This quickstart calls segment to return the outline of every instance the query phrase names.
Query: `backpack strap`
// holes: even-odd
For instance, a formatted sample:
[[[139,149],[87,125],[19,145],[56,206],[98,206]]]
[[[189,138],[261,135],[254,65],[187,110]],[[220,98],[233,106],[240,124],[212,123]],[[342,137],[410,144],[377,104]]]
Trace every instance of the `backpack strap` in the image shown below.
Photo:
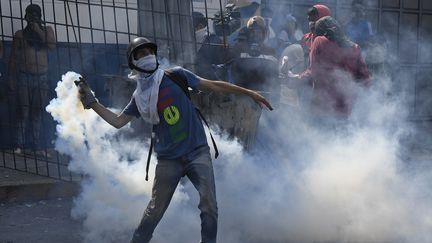
[[[164,71],[165,75],[169,77],[172,81],[178,85],[189,99],[190,100],[191,100],[191,96],[188,87],[189,89],[189,86],[187,82],[187,80],[179,75],[172,69],[168,69]]]
[[[148,154],[147,162],[146,167],[146,175],[145,180],[148,181],[148,175],[150,163],[152,153],[153,149],[154,142],[153,141],[154,139],[154,135],[153,130],[151,133],[150,146]]]
[[[188,88],[189,86],[186,79],[183,77],[179,75],[171,69],[167,69],[166,71],[165,69],[165,75],[167,76],[182,89],[186,96],[191,100],[191,96]],[[208,123],[201,112],[196,106],[195,109],[200,117],[204,122],[208,129],[212,142],[215,152],[215,158],[219,157],[219,152],[215,141],[210,130],[209,124]]]
[[[195,109],[208,128],[209,132],[212,142],[215,152],[215,157],[216,159],[219,155],[219,152],[215,141],[210,130],[209,125],[208,123],[199,109],[195,107]]]

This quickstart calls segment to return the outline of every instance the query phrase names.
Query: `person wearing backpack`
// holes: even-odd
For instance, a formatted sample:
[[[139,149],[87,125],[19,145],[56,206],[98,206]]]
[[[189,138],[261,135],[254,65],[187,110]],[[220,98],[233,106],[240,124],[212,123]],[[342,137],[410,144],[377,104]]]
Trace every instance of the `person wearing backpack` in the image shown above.
[[[224,81],[216,81],[204,79],[185,69],[178,67],[168,70],[161,70],[157,61],[157,45],[144,37],[138,37],[130,42],[127,53],[128,63],[132,71],[128,77],[137,81],[137,87],[133,94],[129,103],[120,114],[116,114],[105,107],[98,102],[87,83],[82,79],[77,83],[79,87],[80,99],[85,109],[92,109],[109,124],[120,129],[134,118],[140,116],[147,122],[153,124],[152,141],[151,145],[157,154],[158,161],[152,191],[152,197],[145,211],[141,221],[134,233],[131,242],[136,243],[149,242],[156,227],[168,206],[181,177],[186,175],[200,194],[200,202],[198,206],[201,212],[201,243],[216,243],[218,213],[212,162],[203,125],[200,119],[199,114],[188,96],[188,87],[195,89],[209,89],[215,91],[236,93],[247,95],[260,104],[266,106],[269,110],[273,109],[269,102],[258,92],[240,87]],[[218,153],[215,146],[216,157]],[[150,159],[151,148],[148,159]]]

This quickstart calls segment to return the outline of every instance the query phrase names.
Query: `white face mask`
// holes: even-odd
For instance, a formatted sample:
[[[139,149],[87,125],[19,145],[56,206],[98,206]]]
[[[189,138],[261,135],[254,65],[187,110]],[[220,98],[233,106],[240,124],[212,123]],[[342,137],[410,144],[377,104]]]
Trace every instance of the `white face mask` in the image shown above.
[[[146,71],[151,71],[155,70],[157,66],[157,62],[156,57],[155,55],[148,55],[146,56],[141,58],[136,61],[134,59],[134,65],[138,66],[137,67]]]

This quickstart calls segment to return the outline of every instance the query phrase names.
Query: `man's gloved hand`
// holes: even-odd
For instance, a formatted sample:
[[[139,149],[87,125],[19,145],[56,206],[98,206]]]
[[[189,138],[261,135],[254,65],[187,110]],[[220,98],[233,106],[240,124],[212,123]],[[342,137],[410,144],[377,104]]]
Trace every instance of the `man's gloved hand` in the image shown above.
[[[73,82],[78,86],[79,94],[80,101],[82,102],[84,109],[90,109],[90,105],[93,103],[98,102],[91,89],[84,79],[81,76],[80,79],[76,81]]]

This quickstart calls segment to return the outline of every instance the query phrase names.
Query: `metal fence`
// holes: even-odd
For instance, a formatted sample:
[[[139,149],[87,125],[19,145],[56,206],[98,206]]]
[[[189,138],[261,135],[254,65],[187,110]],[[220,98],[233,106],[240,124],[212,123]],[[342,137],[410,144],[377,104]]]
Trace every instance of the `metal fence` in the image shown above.
[[[108,106],[122,108],[128,100],[124,99],[111,100],[119,89],[113,89],[113,85],[130,90],[134,84],[123,81],[128,71],[125,54],[128,42],[136,36],[147,36],[159,44],[159,57],[173,63],[194,69],[194,56],[197,48],[192,23],[191,11],[202,12],[209,21],[209,31],[213,31],[212,22],[215,14],[225,8],[227,0],[134,0],[41,0],[37,1],[11,0],[0,0],[0,33],[5,52],[1,60],[2,86],[0,109],[1,155],[0,166],[65,180],[79,179],[79,175],[73,175],[67,170],[68,158],[57,153],[53,148],[52,142],[55,138],[55,123],[44,110],[45,104],[37,108],[41,115],[40,138],[34,138],[40,146],[17,153],[16,135],[18,130],[23,129],[19,115],[20,105],[17,101],[17,92],[5,92],[9,78],[8,63],[14,33],[27,27],[24,19],[25,9],[31,2],[41,6],[44,25],[52,27],[57,41],[56,48],[48,52],[48,80],[47,101],[54,97],[54,87],[62,75],[71,69],[86,76],[101,102]],[[432,73],[431,49],[432,37],[432,2],[427,0],[368,0],[367,5],[367,15],[376,33],[383,36],[388,42],[391,56],[395,57],[392,63],[396,83],[410,95],[412,119],[430,120],[432,116],[430,77]],[[274,14],[290,12],[296,17],[304,32],[308,31],[306,15],[307,9],[319,1],[275,0],[261,0],[261,8],[266,7],[272,9]],[[324,0],[319,2],[329,5],[335,17],[343,22],[350,18],[351,0]],[[227,47],[227,37],[223,36],[222,46]],[[239,5],[244,5],[246,1],[234,1]],[[32,132],[24,131],[25,136]],[[255,14],[261,13],[259,8]]]
[[[1,16],[0,20],[1,30],[1,38],[4,48],[4,54],[1,60],[2,86],[3,92],[0,107],[2,119],[0,123],[1,136],[0,141],[2,158],[0,162],[0,166],[68,181],[80,180],[80,175],[71,174],[67,169],[69,158],[56,152],[53,147],[53,141],[55,137],[55,123],[44,109],[48,101],[54,98],[54,89],[62,74],[72,70],[86,76],[104,104],[110,105],[109,94],[104,80],[116,77],[124,76],[126,47],[129,40],[137,35],[137,2],[129,1],[39,1],[2,1],[0,3]],[[24,83],[25,87],[16,87],[15,91],[8,90],[8,84],[10,77],[8,67],[14,33],[27,27],[24,19],[26,7],[32,3],[41,6],[43,25],[53,28],[56,40],[56,48],[48,51],[47,92],[41,92],[42,88],[40,84],[36,88],[39,92],[31,92],[31,81]],[[18,77],[22,78],[21,72],[26,72],[26,66],[18,66]],[[29,102],[22,102],[22,92],[29,96]],[[43,100],[42,104],[37,107],[30,107],[37,100]],[[41,117],[41,122],[35,123],[36,116]],[[38,136],[34,136],[34,130],[39,130]],[[16,80],[18,85],[23,85],[22,81]],[[17,140],[26,141],[18,144]],[[26,92],[21,91],[26,88]],[[26,109],[28,114],[24,114]]]
[[[69,158],[55,151],[53,143],[55,136],[55,123],[44,109],[48,101],[55,97],[54,89],[62,74],[72,70],[85,76],[103,104],[121,108],[127,101],[122,96],[115,100],[110,97],[117,95],[120,87],[126,90],[133,88],[133,84],[124,81],[127,73],[126,49],[130,40],[139,35],[144,35],[159,43],[159,57],[192,68],[195,45],[191,14],[192,8],[212,15],[226,5],[223,0],[192,1],[166,0],[162,1],[98,0],[41,0],[37,1],[13,0],[0,0],[0,33],[4,51],[1,61],[1,83],[2,87],[0,109],[1,116],[0,127],[1,135],[0,139],[1,153],[0,166],[68,181],[79,180],[80,175],[74,175],[67,170]],[[9,64],[14,34],[26,28],[25,9],[30,4],[38,4],[41,8],[43,26],[50,26],[54,31],[57,46],[52,50],[47,51],[48,60],[47,83],[48,88],[46,94],[40,92],[42,88],[38,85],[35,99],[44,100],[43,104],[33,108],[33,114],[26,114],[31,117],[41,115],[40,125],[31,120],[23,121],[21,114],[23,109],[31,109],[30,105],[20,103],[19,90],[12,91],[8,90],[9,74]],[[18,144],[19,136],[25,141],[29,140],[32,144]],[[33,133],[34,129],[40,130],[38,138]],[[24,71],[18,65],[18,72]]]

